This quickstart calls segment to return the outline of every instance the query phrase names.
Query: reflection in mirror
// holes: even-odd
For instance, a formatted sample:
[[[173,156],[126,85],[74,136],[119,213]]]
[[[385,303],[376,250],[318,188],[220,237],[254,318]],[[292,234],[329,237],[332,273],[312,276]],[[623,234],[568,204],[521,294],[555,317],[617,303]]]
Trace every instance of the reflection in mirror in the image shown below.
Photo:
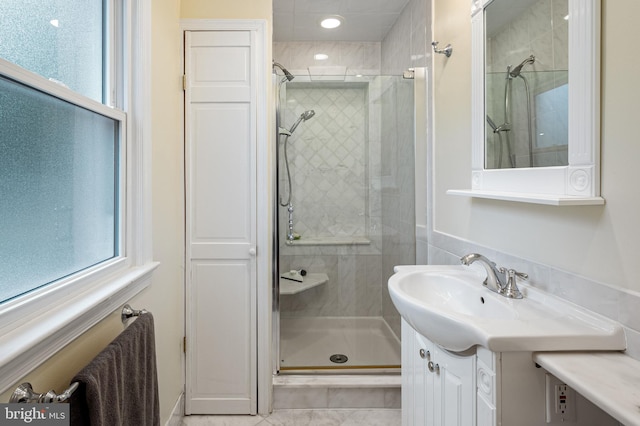
[[[485,40],[485,160],[485,169],[565,166],[569,164],[568,151],[568,0],[494,0],[484,10]]]

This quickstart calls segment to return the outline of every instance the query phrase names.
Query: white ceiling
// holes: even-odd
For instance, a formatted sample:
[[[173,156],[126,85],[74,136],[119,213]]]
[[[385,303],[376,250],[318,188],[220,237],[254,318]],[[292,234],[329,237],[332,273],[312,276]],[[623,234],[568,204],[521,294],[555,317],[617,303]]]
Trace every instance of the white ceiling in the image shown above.
[[[277,42],[290,41],[372,41],[377,42],[382,41],[400,15],[408,0],[273,0],[273,23],[274,27],[273,40]],[[344,18],[342,26],[329,31],[319,26],[319,21],[329,15],[339,15]]]

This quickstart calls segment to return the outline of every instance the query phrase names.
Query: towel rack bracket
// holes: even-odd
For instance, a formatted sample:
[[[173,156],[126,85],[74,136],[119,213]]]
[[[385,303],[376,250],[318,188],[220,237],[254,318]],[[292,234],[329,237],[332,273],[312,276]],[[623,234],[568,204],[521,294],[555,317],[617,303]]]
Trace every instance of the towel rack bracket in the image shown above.
[[[79,386],[79,382],[74,382],[69,388],[59,395],[52,390],[41,394],[34,392],[31,384],[27,382],[18,386],[10,398],[10,403],[58,403],[66,401]]]
[[[125,304],[122,310],[121,315],[121,319],[124,324],[129,318],[139,316],[148,313],[146,309],[139,310],[133,309],[129,304]]]

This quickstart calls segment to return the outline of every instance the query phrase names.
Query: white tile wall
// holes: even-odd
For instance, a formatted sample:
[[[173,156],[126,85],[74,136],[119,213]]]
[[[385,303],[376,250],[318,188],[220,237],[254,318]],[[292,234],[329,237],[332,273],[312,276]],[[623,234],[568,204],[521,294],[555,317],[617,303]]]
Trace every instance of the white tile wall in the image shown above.
[[[347,75],[380,75],[380,42],[332,42],[314,41],[312,42],[273,42],[273,57],[275,61],[280,63],[295,75],[308,75],[308,66],[347,66]],[[327,60],[315,60],[314,55],[318,53],[329,55]]]
[[[536,56],[536,63],[532,66],[536,71],[555,70],[566,70],[568,66],[568,21],[564,19],[568,12],[568,0],[540,0],[530,8],[490,37],[488,61],[489,71],[496,72],[505,70],[508,64],[516,65],[532,53]],[[491,11],[491,5],[487,9]]]
[[[381,65],[382,73],[386,75],[401,75],[403,71],[410,67],[423,67],[428,65],[431,59],[430,40],[431,17],[429,11],[430,3],[423,0],[411,0],[404,9],[401,16],[382,42],[382,56]]]
[[[314,109],[316,114],[313,118],[300,124],[288,141],[288,157],[293,189],[292,203],[295,209],[295,230],[304,238],[324,238],[357,236],[366,237],[368,233],[368,142],[367,86],[360,85],[353,87],[349,82],[338,86],[304,84],[300,86],[292,84],[287,87],[287,98],[282,115],[282,121],[288,129],[304,110]],[[281,186],[286,192],[285,173],[281,173]],[[279,169],[284,171],[284,163]]]
[[[307,241],[311,238],[332,241],[352,237],[367,238],[370,245],[287,246],[281,237],[280,257],[281,270],[300,269],[328,274],[329,280],[327,284],[301,294],[281,297],[281,312],[283,316],[381,316],[380,231],[380,194],[373,183],[372,171],[379,170],[379,123],[379,116],[369,99],[375,91],[375,84],[355,83],[299,83],[287,85],[287,97],[282,116],[285,127],[289,127],[305,109],[315,109],[316,116],[300,125],[288,142],[291,174],[292,178],[295,231],[303,236],[301,241]],[[284,166],[281,162],[280,191],[286,191]],[[286,210],[282,209],[280,217],[281,230],[287,230]],[[358,42],[350,46],[359,51]]]

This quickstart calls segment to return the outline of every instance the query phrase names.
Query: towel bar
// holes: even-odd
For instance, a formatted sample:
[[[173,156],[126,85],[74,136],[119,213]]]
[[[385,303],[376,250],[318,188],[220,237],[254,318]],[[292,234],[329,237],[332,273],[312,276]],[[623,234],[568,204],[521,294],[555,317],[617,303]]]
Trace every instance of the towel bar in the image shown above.
[[[122,310],[121,317],[122,322],[125,323],[129,318],[139,316],[148,312],[144,309],[140,310],[136,310],[132,308],[129,304],[125,304]]]
[[[10,398],[9,403],[60,403],[66,401],[78,387],[80,383],[76,382],[72,383],[69,388],[59,395],[55,393],[55,391],[51,390],[45,393],[39,394],[33,391],[32,385],[27,382],[18,386]]]

